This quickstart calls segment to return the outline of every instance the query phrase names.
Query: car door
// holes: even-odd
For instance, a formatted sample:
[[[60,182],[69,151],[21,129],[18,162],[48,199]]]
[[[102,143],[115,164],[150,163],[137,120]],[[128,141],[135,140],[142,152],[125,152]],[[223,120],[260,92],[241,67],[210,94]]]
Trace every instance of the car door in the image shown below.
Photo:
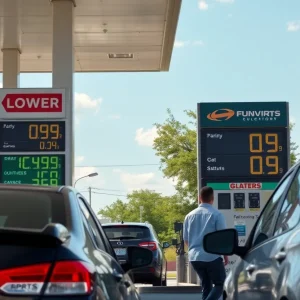
[[[114,285],[108,284],[110,286],[114,289],[113,293],[118,293],[121,299],[127,300],[139,299],[135,288],[128,274],[125,274],[123,270],[119,264],[113,256],[108,252],[110,252],[105,245],[105,242],[99,230],[99,223],[94,219],[90,208],[85,200],[82,196],[78,196],[78,199],[82,214],[86,221],[94,241],[96,250],[93,254],[93,257],[97,263],[98,266],[101,270],[103,267],[103,257],[107,263],[108,262],[110,266],[109,271],[111,275],[111,279],[114,281]],[[95,252],[98,250],[100,253]]]
[[[247,244],[250,249],[244,258],[238,264],[234,271],[233,278],[235,282],[236,291],[235,295],[237,299],[247,300],[260,299],[268,300],[275,299],[272,292],[278,276],[278,269],[275,257],[280,251],[281,237],[273,235],[277,224],[277,220],[285,198],[292,183],[295,178],[296,169],[292,169],[280,183],[266,205],[255,226],[248,240]]]

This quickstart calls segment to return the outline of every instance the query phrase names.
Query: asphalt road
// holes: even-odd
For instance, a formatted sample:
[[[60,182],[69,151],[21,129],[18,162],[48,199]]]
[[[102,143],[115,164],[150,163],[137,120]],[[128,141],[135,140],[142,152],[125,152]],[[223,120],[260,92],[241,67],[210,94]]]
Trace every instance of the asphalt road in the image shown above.
[[[150,285],[137,285],[138,288],[141,295],[142,300],[183,300],[181,299],[188,300],[197,300],[201,299],[201,294],[200,287],[194,286],[177,286],[176,280],[168,280],[167,287],[153,287]]]

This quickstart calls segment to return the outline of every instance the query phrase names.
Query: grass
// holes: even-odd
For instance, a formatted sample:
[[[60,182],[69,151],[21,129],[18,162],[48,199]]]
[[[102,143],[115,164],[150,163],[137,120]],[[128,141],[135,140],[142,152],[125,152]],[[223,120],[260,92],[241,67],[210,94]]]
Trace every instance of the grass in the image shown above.
[[[177,277],[177,273],[175,272],[168,272],[167,275],[168,280],[169,279],[173,279]]]
[[[176,261],[176,249],[175,247],[171,247],[165,250],[165,254],[167,261],[171,262],[172,261]]]

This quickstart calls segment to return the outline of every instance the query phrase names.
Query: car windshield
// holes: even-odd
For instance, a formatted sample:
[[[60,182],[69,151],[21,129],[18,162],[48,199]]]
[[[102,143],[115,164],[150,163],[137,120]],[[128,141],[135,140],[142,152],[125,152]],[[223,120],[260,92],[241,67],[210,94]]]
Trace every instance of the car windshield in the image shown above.
[[[0,193],[0,228],[9,228],[36,229],[41,229],[50,223],[59,223],[66,226],[64,200],[61,194],[43,192],[23,191],[16,191],[2,190]]]
[[[107,236],[110,240],[117,239],[146,239],[150,238],[150,231],[147,227],[141,226],[115,225],[117,226],[107,226],[103,227],[105,231]]]

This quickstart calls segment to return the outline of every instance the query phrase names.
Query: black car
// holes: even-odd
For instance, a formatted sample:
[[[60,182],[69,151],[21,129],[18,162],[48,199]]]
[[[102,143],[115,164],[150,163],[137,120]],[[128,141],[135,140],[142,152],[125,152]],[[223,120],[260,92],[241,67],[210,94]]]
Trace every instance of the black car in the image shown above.
[[[133,278],[135,283],[146,283],[151,284],[154,286],[167,286],[167,262],[164,253],[164,249],[170,246],[167,242],[160,244],[158,237],[152,225],[148,223],[134,223],[136,222],[126,223],[122,222],[120,223],[113,223],[103,224],[102,226],[115,251],[120,263],[125,265],[128,261],[127,251],[128,247],[135,246],[151,250],[153,254],[153,260],[151,265],[133,271]]]
[[[137,247],[127,247],[127,263],[121,267],[117,260],[114,252],[96,216],[87,203],[84,197],[71,187],[38,187],[18,185],[0,185],[0,297],[4,299],[49,299],[88,299],[111,300],[121,299],[132,300],[140,299],[138,294],[127,271],[136,267],[145,267],[153,261],[153,254],[150,250]]]

